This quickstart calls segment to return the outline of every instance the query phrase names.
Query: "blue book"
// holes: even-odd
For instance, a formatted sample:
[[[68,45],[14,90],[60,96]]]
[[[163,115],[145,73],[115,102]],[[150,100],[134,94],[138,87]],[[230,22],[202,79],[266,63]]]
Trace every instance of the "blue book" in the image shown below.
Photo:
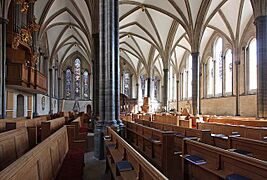
[[[120,172],[133,170],[133,168],[131,164],[127,161],[121,161],[116,163],[117,168]]]
[[[199,165],[208,163],[206,161],[206,160],[198,156],[194,155],[188,155],[184,158],[187,160],[193,163],[194,164]]]
[[[251,180],[249,178],[242,176],[238,174],[231,174],[227,176],[226,179],[227,180]]]

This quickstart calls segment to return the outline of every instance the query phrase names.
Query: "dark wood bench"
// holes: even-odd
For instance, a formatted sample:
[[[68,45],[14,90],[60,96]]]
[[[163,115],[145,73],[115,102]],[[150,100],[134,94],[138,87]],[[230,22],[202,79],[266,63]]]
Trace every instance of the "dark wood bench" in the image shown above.
[[[248,126],[261,127],[267,127],[267,120],[258,120],[254,117],[239,117],[227,116],[224,116],[220,117],[212,117],[207,119],[206,121],[208,122],[221,123],[225,124],[240,125]]]
[[[27,128],[21,128],[17,129],[1,133],[0,134],[0,171],[9,165],[24,154],[30,149],[29,143],[29,139],[28,135]]]
[[[153,179],[166,180],[167,178],[151,164],[124,140],[114,131],[110,128],[108,128],[107,133],[108,137],[105,142],[107,154],[107,161],[106,159],[108,169],[112,173],[113,179]]]
[[[71,126],[72,124],[75,128],[75,138],[78,139],[86,139],[88,131],[88,129],[84,124],[81,119],[81,117],[77,117],[76,119],[71,122]]]
[[[83,152],[78,150],[73,149],[69,149],[68,136],[67,132],[67,128],[68,127],[64,126],[57,131],[35,147],[22,156],[10,165],[0,172],[0,179],[10,180],[13,179],[57,179],[55,178],[62,179],[61,177],[67,177],[73,179],[82,178],[83,160]],[[76,157],[79,160],[72,160]],[[71,166],[71,168],[68,167]]]
[[[249,126],[233,125],[224,124],[216,123],[197,123],[197,128],[202,130],[207,129],[211,130],[211,133],[216,134],[222,134],[226,136],[233,135],[239,135],[242,137],[248,138],[250,139],[261,140],[263,141],[267,136],[267,128],[265,127],[253,127]]]
[[[65,123],[65,118],[63,117],[59,117],[61,118],[57,118],[52,120],[46,121],[41,123],[41,139],[42,141],[48,137],[53,133],[62,127]]]
[[[184,179],[197,179],[201,180],[212,179],[227,179],[231,177],[239,178],[239,179],[243,178],[259,180],[263,180],[267,179],[267,162],[246,156],[216,147],[199,142],[186,139],[185,138],[183,148],[183,165]]]
[[[126,132],[127,136],[126,137],[127,141],[147,158],[148,158],[150,162],[169,178],[172,179],[178,179],[180,171],[175,170],[174,166],[181,167],[181,162],[179,159],[179,155],[175,151],[174,141],[175,135],[173,131],[165,131],[149,127],[139,124],[131,122],[125,123],[126,127]]]

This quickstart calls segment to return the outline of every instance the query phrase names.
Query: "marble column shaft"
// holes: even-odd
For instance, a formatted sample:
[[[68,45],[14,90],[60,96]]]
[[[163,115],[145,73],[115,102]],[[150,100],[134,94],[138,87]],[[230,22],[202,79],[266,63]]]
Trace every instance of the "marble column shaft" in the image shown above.
[[[257,47],[257,116],[260,118],[267,118],[267,80],[266,82],[267,76],[267,16],[258,16],[255,20],[256,27]]]
[[[118,0],[111,0],[107,1],[105,0],[101,0],[100,3],[100,57],[99,61],[100,65],[100,97],[99,106],[100,120],[104,122],[105,126],[109,126],[112,125],[118,127],[119,121],[118,123],[119,117],[119,91],[120,83],[119,79],[120,75],[119,56],[119,42],[118,27],[119,29],[118,22]]]
[[[1,56],[2,54],[1,63],[1,96],[2,94],[1,101],[1,118],[3,118],[4,119],[6,115],[6,80],[5,82],[6,76],[6,54],[7,36],[7,28],[8,20],[4,18],[0,18],[0,22],[2,27],[1,31],[2,29],[1,37],[2,35],[1,42],[1,51],[2,49]]]
[[[166,110],[168,110],[168,82],[169,78],[168,77],[169,69],[163,69],[164,73],[164,78],[163,93],[163,106],[166,106]]]
[[[200,105],[200,101],[199,97],[200,93],[200,78],[199,74],[200,70],[199,53],[197,52],[198,53],[194,53],[190,54],[192,55],[192,102],[193,114],[195,115],[199,114]]]
[[[94,48],[93,68],[93,112],[95,116],[99,116],[99,83],[99,78],[100,74],[99,73],[100,69],[99,62],[99,33],[95,33],[97,34],[93,34]]]

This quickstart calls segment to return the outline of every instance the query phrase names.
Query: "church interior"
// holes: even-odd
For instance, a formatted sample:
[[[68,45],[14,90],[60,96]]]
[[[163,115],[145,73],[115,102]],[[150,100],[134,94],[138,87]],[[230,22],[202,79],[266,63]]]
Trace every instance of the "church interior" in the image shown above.
[[[267,180],[267,0],[0,0],[0,136],[0,180],[106,180],[110,179],[119,180],[166,180]]]

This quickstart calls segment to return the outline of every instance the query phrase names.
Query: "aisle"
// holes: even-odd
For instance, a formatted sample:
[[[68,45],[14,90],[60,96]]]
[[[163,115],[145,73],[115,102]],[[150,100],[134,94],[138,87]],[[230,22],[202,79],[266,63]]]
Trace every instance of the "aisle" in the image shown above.
[[[111,179],[110,176],[111,175],[105,174],[106,162],[105,160],[98,160],[93,156],[94,154],[93,152],[89,152],[84,155],[85,168],[84,166],[84,180],[107,180]]]

